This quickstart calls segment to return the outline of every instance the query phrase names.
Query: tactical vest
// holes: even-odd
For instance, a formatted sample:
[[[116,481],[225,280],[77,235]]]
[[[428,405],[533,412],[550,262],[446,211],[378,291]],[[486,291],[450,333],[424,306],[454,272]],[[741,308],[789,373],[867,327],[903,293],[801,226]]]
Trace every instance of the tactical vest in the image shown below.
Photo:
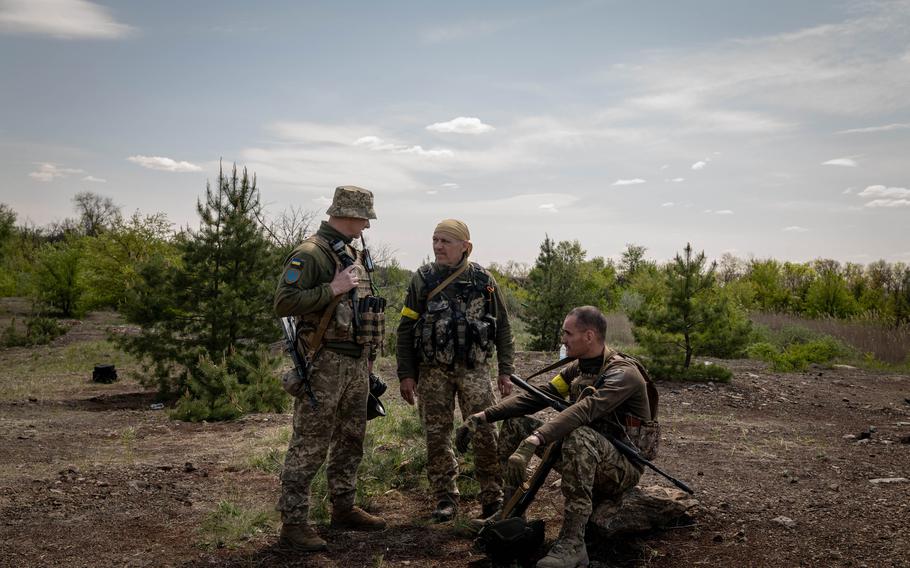
[[[348,292],[334,298],[324,310],[297,317],[298,347],[304,349],[304,353],[316,354],[325,342],[354,342],[360,345],[382,346],[385,327],[385,319],[384,312],[386,300],[373,294],[372,275],[364,268],[362,254],[349,245],[345,245],[344,249],[352,260],[360,277],[356,292],[356,305],[352,293]],[[306,238],[304,243],[310,243],[332,259],[337,270],[344,270],[344,264],[327,239],[317,234]],[[315,250],[309,249],[312,254]]]
[[[604,434],[611,435],[637,447],[645,459],[652,460],[656,458],[660,439],[660,426],[657,420],[658,404],[658,392],[645,367],[634,357],[618,352],[613,352],[606,360],[598,374],[582,373],[577,363],[573,366],[578,375],[570,382],[570,400],[574,402],[587,395],[591,387],[598,388],[603,384],[605,377],[623,363],[633,364],[645,380],[650,416],[650,421],[637,416],[617,410],[609,417],[595,421],[590,427]]]
[[[469,268],[470,280],[456,280],[435,296],[427,300],[425,312],[419,317],[415,331],[415,349],[423,364],[452,367],[458,361],[470,368],[485,362],[494,351],[496,332],[496,304],[492,277],[479,265],[472,262]],[[427,290],[433,290],[444,280],[444,276],[434,271],[432,265],[427,265],[417,270]]]

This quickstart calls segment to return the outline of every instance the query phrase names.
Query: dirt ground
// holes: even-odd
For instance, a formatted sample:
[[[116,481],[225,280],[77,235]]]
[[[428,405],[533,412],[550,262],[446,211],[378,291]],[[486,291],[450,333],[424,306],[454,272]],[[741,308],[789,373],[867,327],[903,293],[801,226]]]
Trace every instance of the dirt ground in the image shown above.
[[[91,367],[57,372],[31,371],[31,362],[73,354],[81,342],[96,341],[118,322],[109,314],[92,314],[48,347],[0,349],[0,392],[13,393],[0,400],[0,566],[233,566],[404,566],[481,567],[489,564],[453,526],[428,523],[432,503],[426,494],[391,491],[377,499],[374,509],[389,521],[390,528],[380,533],[363,534],[318,528],[331,544],[328,553],[288,557],[277,549],[274,529],[234,549],[201,546],[199,525],[221,500],[258,505],[277,501],[278,477],[247,466],[249,455],[290,425],[290,415],[253,415],[231,423],[193,424],[169,420],[164,411],[151,409],[155,397],[128,378],[108,386],[90,383]],[[797,374],[772,373],[762,362],[726,361],[736,374],[730,385],[660,383],[663,435],[659,466],[693,486],[701,506],[686,526],[611,542],[589,543],[593,566],[910,566],[910,377],[845,368],[819,369]],[[561,499],[549,483],[528,516],[546,519],[549,539],[558,531]],[[544,360],[542,354],[520,354],[519,372],[526,373]],[[641,484],[666,484],[656,475],[647,473]],[[391,377],[391,362],[383,363],[384,376]]]

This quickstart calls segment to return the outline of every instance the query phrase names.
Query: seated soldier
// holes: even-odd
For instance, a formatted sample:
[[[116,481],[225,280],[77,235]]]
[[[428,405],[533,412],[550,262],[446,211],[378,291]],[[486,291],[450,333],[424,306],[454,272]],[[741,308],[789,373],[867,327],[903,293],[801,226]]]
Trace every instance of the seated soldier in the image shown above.
[[[570,401],[572,405],[546,423],[528,416],[544,408],[546,404],[536,397],[524,392],[469,417],[465,425],[472,429],[481,424],[504,420],[500,433],[499,456],[504,466],[507,498],[528,477],[527,466],[532,454],[542,455],[544,445],[562,441],[561,456],[554,466],[562,475],[561,488],[564,498],[563,523],[559,538],[546,556],[536,565],[541,568],[587,566],[589,561],[584,539],[585,527],[596,503],[608,499],[618,500],[638,483],[643,468],[621,454],[602,433],[636,444],[646,457],[653,456],[659,435],[656,426],[656,390],[649,401],[649,382],[643,369],[633,358],[619,354],[605,345],[606,318],[596,307],[584,306],[572,310],[564,320],[562,335],[568,357],[576,359],[544,387],[545,391]]]

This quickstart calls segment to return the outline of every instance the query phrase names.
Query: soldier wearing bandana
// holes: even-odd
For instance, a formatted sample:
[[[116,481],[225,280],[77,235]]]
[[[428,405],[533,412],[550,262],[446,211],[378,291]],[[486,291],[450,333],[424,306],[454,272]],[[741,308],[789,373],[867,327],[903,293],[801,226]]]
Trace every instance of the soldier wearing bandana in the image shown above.
[[[513,372],[513,343],[508,315],[495,279],[478,264],[469,261],[472,245],[468,228],[462,221],[447,219],[438,224],[433,234],[434,262],[421,267],[410,282],[398,330],[397,359],[401,396],[410,404],[417,402],[420,416],[425,428],[428,459],[427,473],[437,504],[432,516],[439,522],[451,520],[456,515],[459,493],[456,482],[457,464],[452,447],[454,409],[456,397],[463,417],[481,411],[494,403],[491,379],[490,359],[495,350],[498,364],[498,390],[503,397],[512,391],[508,376]],[[483,517],[491,516],[502,507],[501,475],[497,455],[496,433],[492,425],[482,425],[477,430],[474,447],[477,478],[481,488],[480,499]]]

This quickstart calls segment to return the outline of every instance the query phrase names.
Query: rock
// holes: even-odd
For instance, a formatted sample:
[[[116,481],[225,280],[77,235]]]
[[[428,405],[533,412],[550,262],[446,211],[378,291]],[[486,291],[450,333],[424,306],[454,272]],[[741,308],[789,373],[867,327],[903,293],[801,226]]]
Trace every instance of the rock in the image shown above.
[[[635,487],[626,494],[621,502],[607,501],[596,505],[589,522],[589,529],[600,538],[606,539],[622,534],[645,532],[666,527],[687,518],[699,504],[697,500],[680,490],[661,486],[649,486],[645,487]]]
[[[900,438],[900,443],[905,444],[910,444],[910,435],[908,435]]]
[[[794,520],[788,517],[784,516],[779,516],[771,520],[789,529],[795,528],[796,524]]]
[[[855,370],[857,368],[854,366],[843,364],[836,364],[831,367],[835,369]]]
[[[847,434],[841,437],[844,439],[847,440],[854,440],[858,437],[856,435],[852,434]]]
[[[759,378],[761,377],[757,374],[749,372],[747,372],[746,375],[749,378]]]
[[[910,479],[902,477],[895,477],[891,478],[882,478],[870,479],[869,482],[875,484],[884,484],[901,483],[910,482]]]
[[[186,462],[184,465],[183,470],[185,473],[189,473],[195,471],[197,469],[192,462]]]

